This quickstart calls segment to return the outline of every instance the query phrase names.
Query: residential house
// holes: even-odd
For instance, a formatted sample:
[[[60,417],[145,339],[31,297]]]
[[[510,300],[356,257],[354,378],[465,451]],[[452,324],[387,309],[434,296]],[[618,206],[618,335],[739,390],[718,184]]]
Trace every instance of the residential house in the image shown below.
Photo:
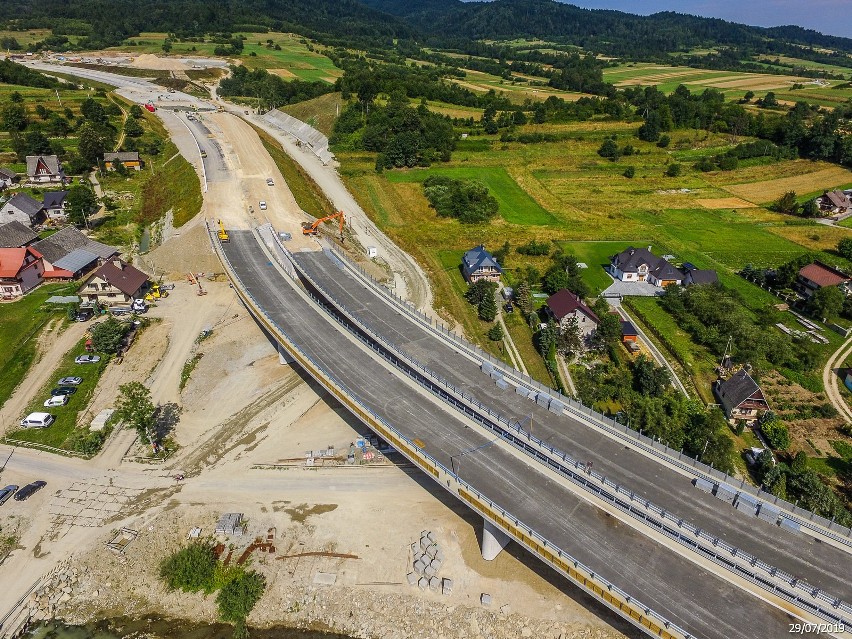
[[[139,171],[143,168],[143,163],[140,158],[138,152],[110,152],[104,154],[103,159],[104,165],[107,170],[115,170],[116,163],[119,162],[127,169]]]
[[[10,299],[21,296],[41,283],[44,270],[42,256],[32,246],[19,248],[0,248],[0,295],[4,299]]]
[[[850,277],[840,270],[831,267],[819,261],[816,261],[811,264],[806,265],[799,271],[796,282],[794,284],[794,289],[806,299],[810,298],[816,290],[825,287],[838,286],[845,291],[850,281]]]
[[[67,221],[67,199],[68,191],[54,191],[45,193],[43,197],[43,206],[48,219],[60,221]]]
[[[44,156],[26,156],[27,172],[27,177],[30,182],[41,183],[55,183],[62,184],[65,180],[65,175],[58,158],[56,155],[48,155]]]
[[[709,269],[699,269],[689,262],[683,264],[684,277],[683,282],[684,286],[714,284],[718,284],[718,276],[715,270]]]
[[[462,261],[462,269],[465,280],[470,284],[481,280],[485,280],[499,283],[502,273],[502,269],[493,256],[485,249],[482,244],[467,251],[464,255]]]
[[[148,286],[148,276],[143,272],[117,258],[106,262],[87,278],[79,290],[80,295],[89,301],[96,301],[102,305],[117,305],[130,304],[134,299],[143,298]]]
[[[745,369],[741,369],[727,380],[718,380],[714,388],[716,396],[726,416],[732,423],[742,419],[751,425],[756,422],[760,413],[769,409],[768,403],[761,389]]]
[[[14,221],[3,224],[0,224],[0,248],[19,248],[29,246],[39,239],[38,234],[33,231],[30,227],[18,221]]]
[[[826,214],[837,215],[852,213],[852,200],[847,193],[838,190],[826,192],[821,196],[815,199],[820,211]]]
[[[16,172],[4,167],[0,167],[0,191],[10,187],[16,183],[17,183],[19,179]]]
[[[100,265],[117,256],[119,252],[117,248],[92,240],[73,226],[67,226],[45,239],[38,241],[33,245],[43,256],[45,264],[45,277],[51,279],[76,279]]]
[[[663,288],[672,284],[681,284],[685,275],[665,259],[654,255],[650,246],[646,249],[629,247],[627,249],[613,256],[608,270],[615,279],[627,282],[647,282],[655,286]]]
[[[547,299],[546,304],[548,314],[558,323],[561,331],[567,328],[572,318],[576,319],[582,337],[587,337],[595,331],[599,322],[597,315],[574,293],[566,289],[561,289]]]
[[[39,201],[24,193],[15,193],[0,209],[0,223],[6,223],[14,221],[18,221],[30,227],[40,224],[46,219],[43,204]]]

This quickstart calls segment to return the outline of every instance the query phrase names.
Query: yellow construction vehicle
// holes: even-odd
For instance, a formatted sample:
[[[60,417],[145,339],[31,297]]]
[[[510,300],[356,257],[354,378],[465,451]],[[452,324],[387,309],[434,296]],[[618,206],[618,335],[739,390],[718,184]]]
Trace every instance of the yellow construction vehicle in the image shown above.
[[[302,223],[302,231],[304,235],[310,235],[314,236],[318,235],[320,226],[323,222],[338,218],[339,218],[339,230],[341,243],[344,241],[344,236],[343,232],[345,220],[345,216],[343,211],[339,211],[318,219],[312,223]]]
[[[157,281],[159,282],[152,284],[149,290],[144,299],[148,302],[152,302],[155,300],[168,297],[168,291],[165,287],[161,286],[161,282]],[[170,288],[173,288],[173,285],[169,285]]]
[[[225,229],[221,219],[217,221],[219,226],[218,237],[221,242],[229,242],[230,240],[228,232]]]

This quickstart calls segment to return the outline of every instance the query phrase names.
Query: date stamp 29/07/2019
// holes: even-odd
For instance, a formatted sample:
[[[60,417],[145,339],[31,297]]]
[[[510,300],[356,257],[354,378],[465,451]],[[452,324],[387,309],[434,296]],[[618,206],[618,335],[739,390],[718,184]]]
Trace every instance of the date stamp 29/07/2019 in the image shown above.
[[[818,633],[844,633],[846,629],[844,623],[815,623],[806,622],[802,623],[789,623],[789,628],[788,633],[793,634]]]

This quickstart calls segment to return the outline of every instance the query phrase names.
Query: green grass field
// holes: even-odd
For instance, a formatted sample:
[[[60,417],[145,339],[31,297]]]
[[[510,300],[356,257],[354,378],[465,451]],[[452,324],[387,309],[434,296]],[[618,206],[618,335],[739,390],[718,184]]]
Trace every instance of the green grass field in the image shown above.
[[[75,293],[76,285],[62,284],[50,284],[41,286],[17,301],[0,304],[0,406],[6,401],[25,376],[36,357],[36,344],[38,336],[47,323],[53,321],[57,331],[64,316],[63,309],[43,309],[44,300],[53,295],[69,295]]]
[[[30,429],[13,431],[7,436],[11,439],[42,444],[58,448],[65,448],[69,438],[75,430],[78,416],[86,409],[100,377],[108,363],[108,358],[102,354],[100,363],[82,365],[74,363],[74,358],[79,355],[85,353],[85,338],[82,338],[63,358],[47,384],[35,396],[21,418],[32,412],[48,412],[56,417],[56,421],[47,429]],[[45,408],[42,403],[50,397],[50,391],[63,376],[80,376],[84,380],[77,388],[77,392],[69,397],[69,402],[63,407]]]
[[[457,179],[476,180],[486,185],[499,203],[499,214],[509,223],[527,226],[554,226],[559,224],[558,219],[532,199],[503,168],[497,167],[482,168],[466,167],[446,167],[438,166],[431,169],[417,169],[401,172],[388,172],[387,179],[391,182],[423,182],[428,176],[437,174]]]

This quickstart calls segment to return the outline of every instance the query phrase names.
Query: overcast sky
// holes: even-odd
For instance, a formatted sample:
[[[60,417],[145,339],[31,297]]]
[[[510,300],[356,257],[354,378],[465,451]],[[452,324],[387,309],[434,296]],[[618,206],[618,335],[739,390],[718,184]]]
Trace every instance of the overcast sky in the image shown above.
[[[775,26],[793,24],[837,36],[852,37],[852,0],[566,0],[571,4],[588,8],[614,9],[632,13],[647,14],[663,11],[673,11],[711,17],[716,17],[735,22],[759,26]]]

